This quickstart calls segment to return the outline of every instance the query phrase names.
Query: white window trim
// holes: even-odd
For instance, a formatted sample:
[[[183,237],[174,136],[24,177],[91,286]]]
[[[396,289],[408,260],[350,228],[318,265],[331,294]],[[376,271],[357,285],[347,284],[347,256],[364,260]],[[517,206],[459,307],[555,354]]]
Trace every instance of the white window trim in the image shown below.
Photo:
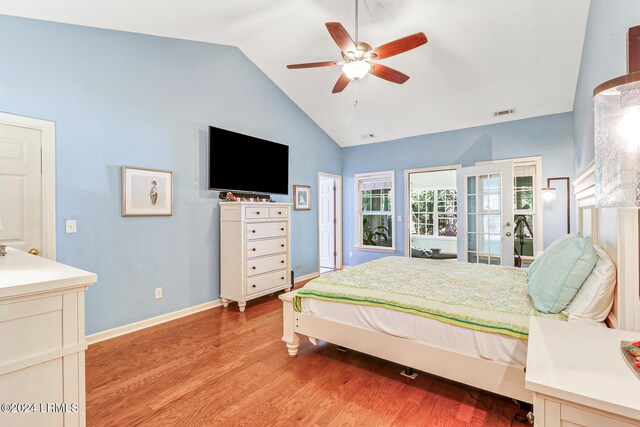
[[[438,230],[436,225],[438,222],[439,217],[437,207],[437,191],[444,190],[454,190],[457,192],[457,187],[419,187],[420,190],[430,191],[434,191],[434,209],[433,213],[434,217],[434,221],[433,228],[434,232]],[[440,236],[439,234],[429,235],[412,234],[410,229],[410,237],[416,236],[432,239],[453,240],[457,240],[457,236]],[[409,228],[411,225],[412,217],[411,204],[409,199],[409,209],[407,219],[409,222]],[[457,217],[457,207],[456,209],[456,219]]]
[[[536,231],[534,234],[534,253],[540,252],[544,249],[543,220],[543,208],[541,194],[541,189],[543,188],[542,171],[542,156],[531,156],[527,157],[514,158],[495,160],[476,162],[476,165],[494,164],[508,161],[513,162],[514,170],[518,163],[534,163],[536,172],[534,187],[535,207],[535,224],[534,228]],[[527,261],[535,259],[535,257],[523,256],[522,259]],[[517,213],[514,207],[514,215]]]
[[[404,170],[404,201],[405,223],[404,229],[405,237],[405,256],[410,258],[411,252],[411,232],[410,227],[411,221],[405,218],[411,215],[410,187],[410,175],[415,173],[434,172],[451,170],[455,170],[457,171],[462,168],[462,164],[454,164],[452,165],[408,169]]]
[[[395,214],[395,194],[396,190],[395,185],[395,171],[390,170],[388,171],[384,171],[354,174],[355,204],[354,206],[355,232],[354,248],[358,250],[378,252],[396,252],[395,240],[396,241],[395,237],[398,230]],[[391,209],[392,225],[391,247],[384,247],[364,245],[361,244],[362,232],[362,225],[360,219],[362,202],[361,193],[358,187],[358,183],[361,178],[372,177],[376,176],[389,176],[391,179]]]

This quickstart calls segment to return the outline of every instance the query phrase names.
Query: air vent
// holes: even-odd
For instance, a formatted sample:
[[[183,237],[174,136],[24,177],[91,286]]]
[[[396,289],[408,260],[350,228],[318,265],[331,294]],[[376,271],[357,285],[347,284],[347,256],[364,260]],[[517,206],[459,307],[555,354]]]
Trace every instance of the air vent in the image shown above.
[[[374,138],[375,136],[375,134],[371,133],[367,134],[362,134],[361,137],[363,139],[367,139]]]
[[[515,108],[509,109],[493,112],[493,116],[495,117],[499,117],[508,115],[512,115],[516,113],[516,109]]]

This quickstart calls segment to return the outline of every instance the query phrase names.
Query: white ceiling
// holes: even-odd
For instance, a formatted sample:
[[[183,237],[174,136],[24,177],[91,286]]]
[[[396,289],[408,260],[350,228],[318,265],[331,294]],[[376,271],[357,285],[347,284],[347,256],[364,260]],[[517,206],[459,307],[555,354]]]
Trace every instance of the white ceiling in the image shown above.
[[[370,76],[351,84],[340,94],[330,93],[341,71],[338,67],[297,70],[286,70],[285,64],[340,59],[339,51],[324,26],[324,22],[339,21],[354,36],[354,2],[350,0],[135,0],[1,0],[0,13],[39,19],[237,46],[331,137],[343,147],[564,112],[572,110],[579,69],[590,0],[360,0],[360,40],[376,46],[422,30],[430,40],[426,45],[380,62],[412,76],[406,84],[398,85]],[[492,112],[516,107],[516,115],[494,118]]]

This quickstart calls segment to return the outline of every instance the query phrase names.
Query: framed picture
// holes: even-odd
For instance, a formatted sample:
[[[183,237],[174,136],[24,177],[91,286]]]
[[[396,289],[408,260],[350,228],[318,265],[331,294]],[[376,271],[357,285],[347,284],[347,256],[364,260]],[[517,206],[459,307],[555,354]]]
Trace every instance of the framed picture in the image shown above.
[[[172,171],[146,169],[122,166],[122,216],[170,216],[173,214]]]
[[[294,210],[311,210],[311,187],[303,185],[294,185]]]

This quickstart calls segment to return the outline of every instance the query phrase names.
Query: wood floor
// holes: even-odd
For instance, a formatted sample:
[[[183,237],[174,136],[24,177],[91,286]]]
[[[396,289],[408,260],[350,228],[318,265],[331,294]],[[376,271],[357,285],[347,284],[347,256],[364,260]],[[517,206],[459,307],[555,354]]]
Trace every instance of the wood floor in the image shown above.
[[[265,297],[248,303],[246,312],[240,314],[235,304],[226,309],[220,307],[90,346],[86,358],[87,392],[87,421],[89,426],[132,426],[217,425],[240,426],[292,425],[311,426],[345,425],[380,426],[493,426],[528,425],[508,419],[516,413],[525,414],[509,400],[424,374],[413,380],[400,376],[401,366],[352,351],[341,353],[334,345],[323,343],[316,347],[304,339],[297,357],[289,357],[281,339],[281,303],[276,297]]]

